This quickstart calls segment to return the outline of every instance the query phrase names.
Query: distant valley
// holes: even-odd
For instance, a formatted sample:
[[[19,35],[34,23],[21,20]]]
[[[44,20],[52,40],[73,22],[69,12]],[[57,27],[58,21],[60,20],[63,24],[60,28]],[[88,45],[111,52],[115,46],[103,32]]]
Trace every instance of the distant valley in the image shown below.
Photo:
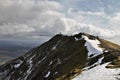
[[[32,42],[20,41],[16,41],[10,40],[12,41],[8,40],[10,41],[6,40],[0,40],[0,64],[4,63],[5,62],[15,58],[21,55],[22,55],[34,47],[38,45],[40,45],[36,42]]]

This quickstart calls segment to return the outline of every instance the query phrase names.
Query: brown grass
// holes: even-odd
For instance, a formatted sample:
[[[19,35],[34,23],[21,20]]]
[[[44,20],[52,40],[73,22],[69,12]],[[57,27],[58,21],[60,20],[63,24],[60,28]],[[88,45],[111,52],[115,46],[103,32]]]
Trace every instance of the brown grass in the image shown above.
[[[114,49],[120,50],[120,46],[116,44],[109,41],[103,39],[99,39],[102,44],[101,47],[103,47],[107,49],[111,49],[109,50]]]

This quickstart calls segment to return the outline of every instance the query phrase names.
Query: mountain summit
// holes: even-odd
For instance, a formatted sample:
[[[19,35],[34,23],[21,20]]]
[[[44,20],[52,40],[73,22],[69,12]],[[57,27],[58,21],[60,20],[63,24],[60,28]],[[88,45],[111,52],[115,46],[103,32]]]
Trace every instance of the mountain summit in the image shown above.
[[[55,35],[53,38],[41,45],[37,47],[26,53],[26,54],[15,59],[5,63],[6,64],[1,65],[0,70],[0,79],[3,80],[72,80],[70,79],[77,80],[107,80],[108,76],[112,79],[108,79],[110,80],[120,80],[120,55],[120,46],[115,44],[108,41],[92,35],[83,33],[81,33],[71,36],[64,35],[60,34]],[[108,74],[108,71],[110,71],[112,72]],[[98,69],[99,71],[99,72],[97,71]],[[100,74],[100,78],[99,76]]]

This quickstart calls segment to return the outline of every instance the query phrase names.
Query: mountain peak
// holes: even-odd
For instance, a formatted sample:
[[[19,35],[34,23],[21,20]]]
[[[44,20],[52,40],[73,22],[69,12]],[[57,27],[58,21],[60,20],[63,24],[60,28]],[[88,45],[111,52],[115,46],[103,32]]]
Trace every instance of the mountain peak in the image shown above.
[[[41,45],[35,48],[28,52],[24,55],[17,58],[6,63],[1,66],[1,79],[6,80],[67,80],[74,78],[77,74],[78,75],[84,70],[88,70],[95,67],[95,66],[100,65],[105,63],[114,61],[114,60],[118,59],[118,56],[120,56],[120,46],[117,45],[105,40],[95,36],[84,33],[80,33],[72,36],[70,36],[59,34],[56,35],[48,41]]]

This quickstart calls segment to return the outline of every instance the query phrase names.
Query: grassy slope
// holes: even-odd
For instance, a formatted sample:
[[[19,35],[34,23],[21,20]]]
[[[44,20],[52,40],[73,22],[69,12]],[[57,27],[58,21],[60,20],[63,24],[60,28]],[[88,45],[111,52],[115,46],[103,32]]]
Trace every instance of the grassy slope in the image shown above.
[[[117,59],[113,61],[106,66],[106,68],[120,68],[120,59]]]
[[[109,41],[103,39],[99,39],[102,44],[102,48],[103,47],[109,50],[113,49],[111,50],[115,49],[116,51],[116,49],[119,50],[120,50],[120,46],[116,44]]]
[[[106,66],[108,68],[120,68],[120,46],[116,44],[109,41],[102,39],[98,39],[101,41],[102,45],[100,46],[104,47],[109,50],[118,50],[119,51],[119,55],[117,59],[116,59]],[[114,54],[114,53],[113,52],[113,54]]]

